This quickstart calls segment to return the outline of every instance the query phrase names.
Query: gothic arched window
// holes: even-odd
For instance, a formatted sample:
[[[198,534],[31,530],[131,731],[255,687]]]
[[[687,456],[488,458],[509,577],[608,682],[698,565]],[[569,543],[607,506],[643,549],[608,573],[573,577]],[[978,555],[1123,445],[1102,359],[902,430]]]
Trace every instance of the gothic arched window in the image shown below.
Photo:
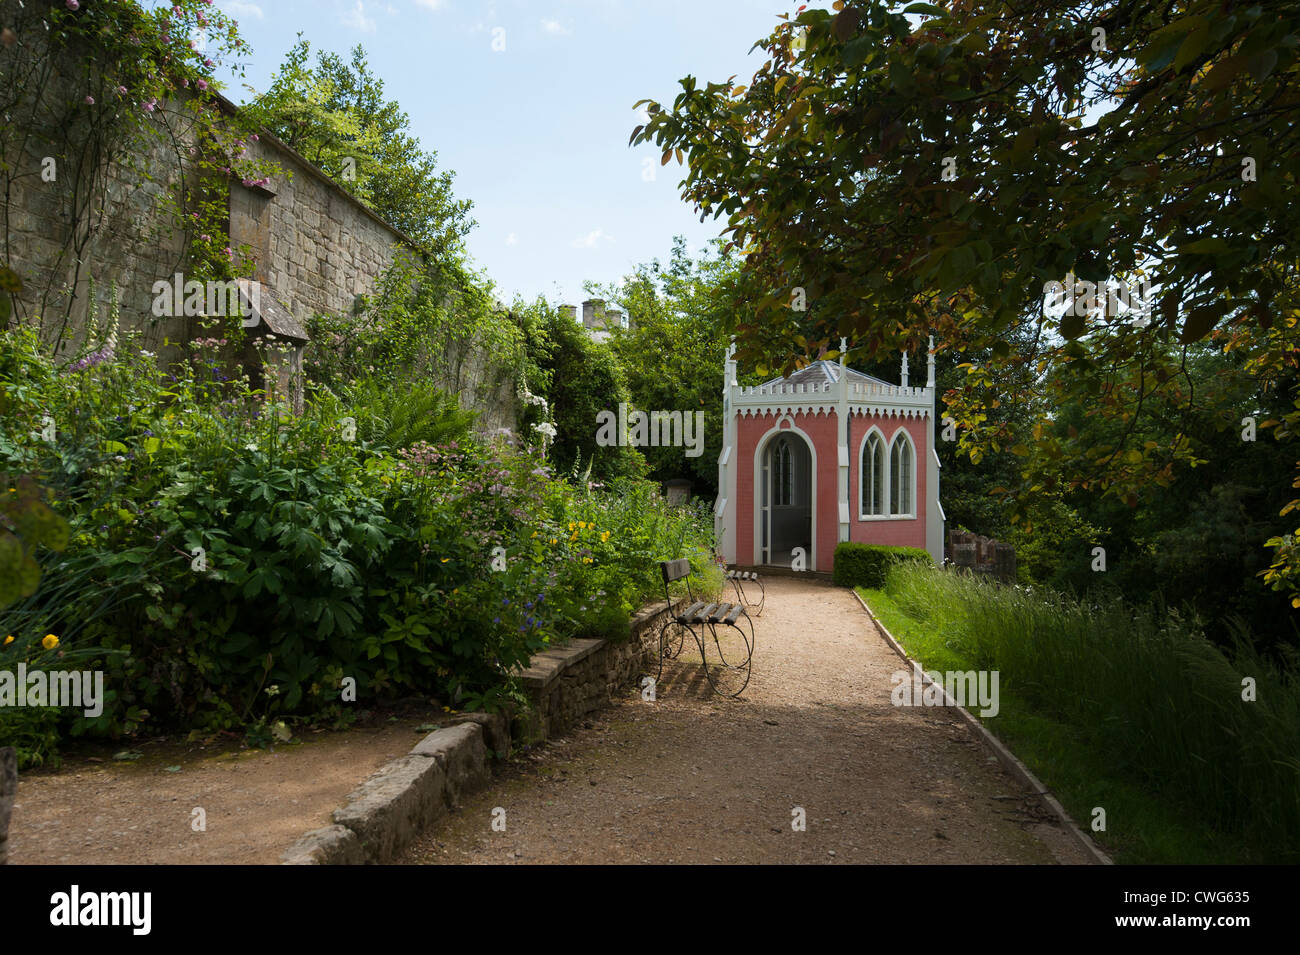
[[[913,483],[914,479],[914,450],[909,438],[904,432],[899,432],[894,439],[890,456],[890,514],[897,516],[912,516],[914,503]]]
[[[885,471],[886,453],[883,439],[878,432],[871,432],[863,446],[860,477],[861,485],[861,514],[865,516],[879,516],[885,514]]]

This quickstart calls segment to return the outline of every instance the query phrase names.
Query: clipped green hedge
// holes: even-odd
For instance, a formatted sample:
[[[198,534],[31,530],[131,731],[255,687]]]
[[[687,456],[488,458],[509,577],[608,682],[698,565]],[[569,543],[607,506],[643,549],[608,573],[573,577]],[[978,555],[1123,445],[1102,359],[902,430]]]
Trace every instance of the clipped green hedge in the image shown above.
[[[838,544],[834,554],[833,581],[840,586],[879,588],[883,587],[888,569],[892,564],[902,561],[923,561],[928,564],[933,564],[929,552],[916,547],[874,545],[852,542],[843,542]]]

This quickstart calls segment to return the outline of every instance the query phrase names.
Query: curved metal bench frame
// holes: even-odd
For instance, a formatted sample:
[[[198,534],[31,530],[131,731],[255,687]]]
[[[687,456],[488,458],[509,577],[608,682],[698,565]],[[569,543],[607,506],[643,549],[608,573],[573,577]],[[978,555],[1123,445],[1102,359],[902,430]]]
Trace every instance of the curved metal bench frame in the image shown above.
[[[754,628],[743,602],[734,604],[702,601],[695,597],[689,581],[690,565],[686,558],[659,563],[664,583],[669,618],[660,628],[656,682],[662,677],[664,661],[680,655],[686,631],[690,632],[700,652],[702,668],[713,692],[725,697],[737,697],[747,687],[752,669],[752,657],[755,644]],[[743,660],[736,650],[729,651],[732,659],[728,660],[718,636],[719,627],[728,627],[735,630],[744,643]],[[672,610],[673,602],[669,589],[670,582],[686,579],[687,607],[677,614]],[[723,688],[718,685],[724,673],[731,681],[740,680],[739,689],[732,689],[730,684]],[[711,665],[709,658],[716,654],[717,663]]]
[[[766,596],[765,587],[757,572],[745,571],[734,569],[727,569],[726,574],[737,594],[738,598],[746,607],[746,612],[755,607],[754,616],[761,616],[765,603]],[[750,599],[746,591],[746,585],[757,585],[761,596],[757,602]]]

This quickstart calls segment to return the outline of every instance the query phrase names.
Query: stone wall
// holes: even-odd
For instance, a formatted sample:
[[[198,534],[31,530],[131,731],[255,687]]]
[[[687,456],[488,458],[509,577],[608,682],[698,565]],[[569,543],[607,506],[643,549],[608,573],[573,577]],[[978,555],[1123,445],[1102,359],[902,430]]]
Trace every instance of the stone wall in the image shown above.
[[[267,186],[246,187],[235,181],[230,186],[230,235],[232,248],[247,243],[253,251],[257,279],[272,289],[300,325],[316,313],[347,315],[356,312],[357,297],[368,292],[381,272],[392,262],[396,249],[407,242],[402,233],[387,224],[302,157],[268,134],[259,134],[259,141],[248,144],[251,157],[273,161],[282,171]]]
[[[665,606],[660,603],[647,606],[632,619],[630,636],[623,640],[595,639],[574,639],[562,648],[551,649],[533,657],[529,668],[522,673],[522,681],[530,706],[528,712],[517,717],[514,737],[526,743],[536,743],[567,731],[589,714],[605,706],[618,692],[636,684],[637,679],[653,661],[660,627],[664,618]]]
[[[972,533],[953,530],[949,535],[948,557],[955,567],[975,573],[988,575],[1009,583],[1016,582],[1016,556],[1014,546]]]
[[[62,61],[54,63],[41,95],[8,103],[0,146],[0,216],[4,241],[0,256],[23,280],[24,290],[13,302],[16,319],[40,326],[46,341],[60,353],[71,353],[85,336],[90,319],[106,322],[112,303],[120,305],[123,327],[147,331],[146,348],[185,336],[185,319],[149,322],[152,282],[182,269],[187,240],[161,206],[164,196],[181,192],[186,171],[176,157],[176,145],[188,142],[192,130],[184,111],[168,105],[155,113],[162,137],[134,142],[99,142],[91,133],[108,104],[86,105],[80,70]],[[17,26],[19,41],[0,56],[0,91],[40,74],[36,68],[48,54],[36,4],[20,18],[11,3],[3,3],[5,25]]]
[[[186,273],[190,223],[177,219],[166,197],[180,194],[193,176],[193,129],[185,101],[162,103],[151,116],[162,136],[145,136],[132,143],[109,143],[111,155],[96,154],[92,132],[99,106],[85,104],[82,73],[71,64],[55,64],[41,101],[9,118],[0,141],[0,223],[4,228],[0,259],[20,275],[24,288],[14,301],[14,321],[37,325],[55,354],[71,357],[87,338],[107,335],[115,307],[119,331],[139,330],[143,346],[168,361],[181,355],[184,342],[199,335],[197,318],[153,316],[153,283]],[[251,159],[271,159],[280,169],[265,186],[246,186],[232,178],[226,194],[231,247],[249,246],[255,276],[300,326],[317,313],[350,316],[401,247],[414,248],[413,240],[388,224],[291,148],[265,132],[246,145]],[[439,386],[460,395],[462,405],[480,411],[478,430],[517,427],[514,372],[471,343]],[[23,19],[5,19],[19,26],[19,44],[0,55],[0,91],[33,62],[49,56],[36,12]],[[229,113],[238,108],[221,99],[220,106]],[[52,159],[54,176],[42,176]],[[0,0],[6,13],[13,4]]]
[[[12,747],[0,747],[0,866],[7,863],[8,831],[17,788],[17,765],[16,750]]]
[[[169,102],[157,109],[160,135],[129,144],[103,166],[103,177],[89,178],[92,164],[75,129],[70,136],[58,110],[31,124],[29,135],[10,143],[1,159],[8,166],[4,257],[25,283],[14,312],[23,322],[39,319],[48,340],[58,335],[66,320],[70,350],[82,339],[88,322],[107,322],[114,282],[122,329],[140,329],[146,348],[160,349],[164,339],[183,341],[195,332],[189,319],[152,316],[153,284],[186,270],[186,253],[193,234],[163,199],[178,192],[183,180],[193,175],[189,148],[195,144],[185,102]],[[272,160],[280,170],[265,187],[247,187],[232,179],[228,188],[228,231],[232,249],[248,244],[256,274],[293,317],[303,326],[316,313],[348,315],[407,240],[305,159],[267,133],[247,145],[251,158]],[[72,102],[79,99],[75,71],[60,72],[65,88],[53,83],[47,98]],[[45,182],[41,174],[48,157],[54,161],[55,179]],[[89,119],[81,132],[89,138]]]

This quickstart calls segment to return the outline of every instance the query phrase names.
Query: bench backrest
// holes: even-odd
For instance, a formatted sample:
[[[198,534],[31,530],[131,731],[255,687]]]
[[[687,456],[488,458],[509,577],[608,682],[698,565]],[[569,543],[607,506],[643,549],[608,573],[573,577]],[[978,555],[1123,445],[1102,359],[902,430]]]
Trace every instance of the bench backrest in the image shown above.
[[[671,608],[673,601],[669,588],[669,583],[683,579],[687,579],[688,597],[692,603],[694,599],[689,580],[691,569],[689,560],[682,558],[661,562],[659,564],[664,583],[666,604]]]
[[[665,584],[670,583],[689,576],[691,570],[689,560],[683,558],[659,563]]]

